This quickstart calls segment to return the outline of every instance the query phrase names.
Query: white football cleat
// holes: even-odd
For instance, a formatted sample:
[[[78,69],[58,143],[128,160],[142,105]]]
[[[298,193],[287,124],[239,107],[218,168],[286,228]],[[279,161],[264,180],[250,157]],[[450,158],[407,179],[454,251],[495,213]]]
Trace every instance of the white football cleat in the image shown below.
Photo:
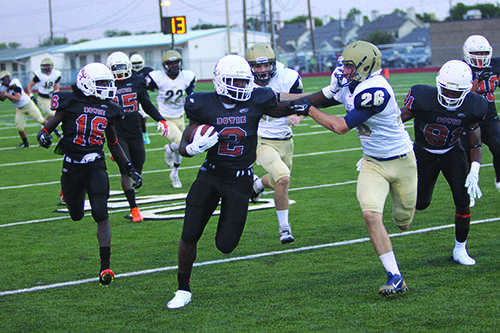
[[[264,187],[262,185],[260,189],[259,186],[256,184],[259,179],[260,179],[255,173],[253,176],[253,181],[252,192],[250,198],[251,202],[256,203],[257,203],[260,196],[264,191]]]
[[[183,307],[190,303],[192,294],[191,292],[183,290],[177,290],[174,297],[167,304],[167,308],[172,309],[182,308]]]
[[[292,234],[290,228],[288,228],[280,230],[279,235],[280,233],[280,240],[282,244],[285,244],[294,242],[295,239]]]
[[[468,255],[468,254],[465,248],[461,249],[456,249],[456,247],[453,251],[453,257],[454,261],[463,265],[475,265],[476,263],[476,261]]]
[[[166,163],[168,167],[172,168],[174,165],[174,153],[171,148],[169,144],[166,144],[165,147],[165,153],[164,158]]]
[[[500,182],[496,182],[495,184],[497,189],[498,189],[499,193],[500,191]]]
[[[182,184],[179,178],[177,173],[171,172],[169,176],[172,182],[172,186],[175,188],[182,188]]]

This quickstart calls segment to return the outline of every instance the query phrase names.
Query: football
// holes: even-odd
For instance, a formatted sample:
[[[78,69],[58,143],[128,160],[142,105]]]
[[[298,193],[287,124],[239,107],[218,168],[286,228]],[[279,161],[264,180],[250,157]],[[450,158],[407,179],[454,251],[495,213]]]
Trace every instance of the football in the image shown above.
[[[215,130],[215,128],[213,126],[205,124],[201,124],[193,131],[190,138],[190,142],[192,141],[195,134],[199,127],[200,128],[201,126],[201,130],[200,134],[203,135],[208,131],[211,130],[210,134],[214,132]]]

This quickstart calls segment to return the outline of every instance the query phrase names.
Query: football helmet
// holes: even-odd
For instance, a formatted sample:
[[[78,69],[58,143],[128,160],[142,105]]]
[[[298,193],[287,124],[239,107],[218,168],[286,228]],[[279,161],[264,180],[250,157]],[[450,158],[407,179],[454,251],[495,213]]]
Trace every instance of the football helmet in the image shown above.
[[[176,76],[182,69],[182,58],[179,52],[178,52],[174,50],[169,50],[162,55],[162,64],[168,76]]]
[[[250,47],[247,51],[246,58],[249,63],[256,82],[263,85],[267,85],[276,72],[276,59],[275,54],[271,46],[267,43],[258,43]],[[255,71],[254,66],[255,66],[261,64],[268,64],[268,69],[263,71]]]
[[[4,79],[6,77],[12,77],[11,73],[9,71],[5,70],[4,70],[0,72],[0,81]]]
[[[91,63],[84,66],[77,75],[76,85],[82,92],[85,96],[94,96],[102,100],[115,98],[116,88],[114,82],[114,77],[110,69],[105,65],[101,63]]]
[[[339,82],[344,82],[344,86],[350,85],[354,81],[361,82],[373,75],[381,73],[381,53],[377,47],[373,44],[365,41],[357,41],[347,45],[342,54],[343,59],[341,64],[345,67],[343,73],[338,75]],[[342,80],[344,78],[347,80]]]
[[[133,54],[130,58],[130,59],[132,65],[132,69],[135,71],[140,71],[144,66],[144,61],[143,57],[139,54]]]
[[[471,35],[465,40],[463,47],[463,52],[464,60],[470,65],[474,67],[481,68],[489,66],[491,61],[492,55],[492,47],[489,42],[484,36],[480,35]]]
[[[120,80],[124,80],[129,78],[132,74],[132,65],[128,56],[125,53],[117,51],[119,52],[114,52],[109,55],[107,59],[107,65],[113,74],[115,79]]]
[[[450,60],[441,67],[436,78],[436,84],[438,92],[438,102],[444,107],[448,109],[456,109],[461,106],[467,94],[470,92],[473,85],[473,77],[471,68],[463,61],[459,60]]]
[[[236,101],[245,101],[250,99],[254,86],[254,78],[249,64],[244,57],[236,55],[226,55],[218,60],[214,69],[214,78],[213,82],[218,95],[225,96]]]
[[[50,74],[54,67],[54,65],[53,61],[49,58],[43,58],[40,64],[40,69],[43,74]]]

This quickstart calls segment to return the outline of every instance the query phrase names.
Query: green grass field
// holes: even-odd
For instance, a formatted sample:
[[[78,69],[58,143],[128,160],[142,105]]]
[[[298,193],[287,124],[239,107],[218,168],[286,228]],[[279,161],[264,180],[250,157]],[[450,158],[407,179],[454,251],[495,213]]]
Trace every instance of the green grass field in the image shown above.
[[[371,245],[356,197],[356,163],[361,156],[360,143],[354,130],[342,136],[327,131],[308,118],[295,128],[295,153],[290,198],[295,201],[289,212],[295,243],[283,245],[279,242],[278,225],[274,209],[251,210],[239,247],[229,256],[216,251],[214,240],[217,217],[212,218],[198,246],[198,255],[192,277],[193,301],[186,308],[168,311],[166,304],[176,289],[177,248],[183,219],[148,220],[135,224],[125,217],[129,213],[128,206],[112,208],[110,214],[113,235],[111,267],[118,276],[111,286],[104,288],[97,283],[99,262],[95,223],[89,215],[75,223],[65,214],[53,211],[58,208],[61,161],[58,155],[37,146],[35,136],[40,127],[30,119],[27,129],[31,148],[22,150],[14,148],[20,141],[14,125],[14,108],[9,101],[0,104],[0,245],[0,332],[398,332],[498,332],[500,326],[498,281],[500,277],[499,204],[500,195],[494,185],[494,173],[488,148],[484,146],[480,184],[484,195],[472,210],[472,225],[468,243],[469,253],[478,261],[475,266],[467,267],[456,264],[451,258],[454,241],[454,209],[449,189],[442,176],[437,184],[431,206],[417,215],[409,232],[401,232],[391,221],[390,198],[386,204],[385,223],[392,240],[398,262],[409,288],[407,295],[382,299],[377,293],[379,286],[385,283],[385,272]],[[201,156],[183,160],[180,176],[184,186],[173,190],[163,158],[163,146],[167,141],[156,133],[153,122],[148,120],[151,142],[147,149],[143,186],[137,198],[186,193],[202,161]],[[411,85],[421,83],[434,85],[433,73],[391,75],[390,80],[401,104]],[[141,212],[183,204],[183,199],[140,204]],[[305,91],[316,92],[329,81],[328,77],[304,78]],[[108,161],[112,191],[121,191],[117,165]],[[211,83],[199,83],[196,91],[211,90]],[[342,106],[325,110],[340,115],[344,113]],[[265,192],[262,199],[272,199],[272,192]],[[257,174],[263,175],[262,167],[256,166]]]

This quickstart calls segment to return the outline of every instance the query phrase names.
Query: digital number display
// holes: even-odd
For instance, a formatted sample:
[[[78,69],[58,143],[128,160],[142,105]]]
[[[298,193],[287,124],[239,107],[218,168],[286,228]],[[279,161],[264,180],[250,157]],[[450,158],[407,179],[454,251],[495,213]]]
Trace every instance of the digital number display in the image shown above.
[[[162,33],[167,34],[184,34],[187,32],[186,21],[186,17],[184,16],[174,16],[172,17],[163,17],[161,23],[162,27]]]

